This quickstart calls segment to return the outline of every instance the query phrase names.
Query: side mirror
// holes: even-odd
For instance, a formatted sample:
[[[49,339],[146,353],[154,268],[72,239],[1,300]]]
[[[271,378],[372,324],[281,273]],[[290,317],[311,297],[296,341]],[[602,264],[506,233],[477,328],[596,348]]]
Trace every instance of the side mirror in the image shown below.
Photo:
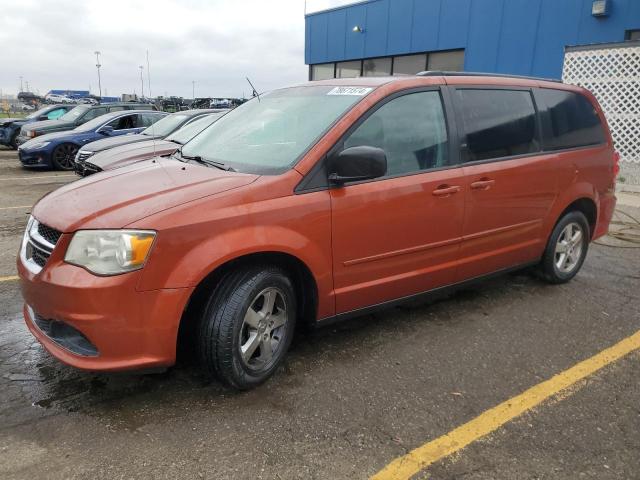
[[[336,155],[332,156],[329,160],[328,167],[328,178],[330,182],[335,185],[341,185],[348,182],[367,180],[377,178],[385,175],[387,171],[387,161],[385,151],[379,148],[367,146],[358,146],[345,149]]]
[[[38,118],[38,120],[42,121],[44,120],[48,120],[48,116],[46,115],[40,115]]]
[[[113,126],[106,125],[101,128],[100,127],[99,133],[104,135],[108,136],[112,134],[114,130]]]

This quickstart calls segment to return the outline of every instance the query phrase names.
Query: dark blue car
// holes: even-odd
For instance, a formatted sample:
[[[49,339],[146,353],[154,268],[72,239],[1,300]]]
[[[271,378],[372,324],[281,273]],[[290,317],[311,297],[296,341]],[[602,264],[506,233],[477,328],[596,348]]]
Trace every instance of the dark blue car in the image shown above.
[[[56,120],[75,107],[75,105],[49,105],[32,113],[24,118],[10,118],[0,119],[0,144],[14,148],[17,148],[16,140],[22,126],[27,124],[45,120]]]
[[[25,167],[45,167],[63,170],[70,170],[74,168],[74,159],[80,147],[90,142],[107,137],[137,133],[146,128],[168,114],[162,112],[147,110],[127,110],[109,113],[96,118],[77,127],[73,130],[52,133],[39,136],[19,146],[18,155],[21,162]]]

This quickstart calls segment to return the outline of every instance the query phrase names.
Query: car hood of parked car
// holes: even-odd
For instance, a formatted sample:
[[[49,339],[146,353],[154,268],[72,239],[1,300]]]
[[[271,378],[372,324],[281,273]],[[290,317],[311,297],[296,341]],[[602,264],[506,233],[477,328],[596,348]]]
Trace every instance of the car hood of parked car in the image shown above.
[[[26,119],[22,118],[0,118],[0,127],[5,127],[10,125],[14,123],[19,123],[17,122],[25,123]]]
[[[27,149],[46,141],[51,141],[61,139],[71,135],[77,136],[83,133],[88,133],[86,132],[77,132],[69,130],[65,130],[67,131],[54,132],[41,135],[27,141],[20,146],[20,148]]]
[[[118,169],[93,175],[65,185],[42,198],[33,208],[32,213],[35,218],[49,226],[63,232],[68,233],[81,229],[93,229],[122,228],[138,220],[153,214],[179,205],[241,187],[253,182],[260,176],[256,175],[224,171],[216,168],[191,163],[187,164],[172,158],[158,158]]]
[[[114,137],[110,137],[94,141],[83,146],[82,150],[94,152],[98,152],[115,147],[131,143],[147,141],[154,137],[148,135],[136,134],[128,134]]]
[[[75,128],[75,123],[68,121],[59,120],[49,120],[39,121],[31,123],[26,124],[23,128],[27,130],[34,130],[40,132],[44,131],[49,132],[68,130]]]
[[[112,148],[98,153],[90,157],[87,161],[92,164],[97,166],[103,170],[109,170],[122,167],[129,164],[142,161],[157,156],[164,156],[172,154],[181,146],[179,144],[165,140],[146,140],[148,141],[127,144]]]

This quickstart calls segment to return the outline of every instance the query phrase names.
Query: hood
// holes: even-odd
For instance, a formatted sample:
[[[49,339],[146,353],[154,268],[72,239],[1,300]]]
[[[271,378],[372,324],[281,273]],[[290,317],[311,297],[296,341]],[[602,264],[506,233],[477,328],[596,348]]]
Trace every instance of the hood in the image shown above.
[[[57,119],[59,120],[47,120],[34,122],[26,124],[23,128],[27,130],[34,130],[38,132],[48,132],[68,130],[75,128],[77,125],[73,122],[68,121],[64,121]]]
[[[23,122],[27,119],[23,118],[0,118],[0,127],[4,127],[16,122]]]
[[[148,141],[144,141],[123,145],[99,152],[88,158],[88,162],[99,167],[104,170],[108,170],[125,166],[135,162],[139,162],[157,156],[165,156],[173,153],[181,146],[176,143],[164,140]],[[89,151],[91,143],[84,147]]]
[[[23,149],[28,149],[35,145],[45,141],[50,141],[66,137],[73,133],[74,134],[83,133],[81,132],[73,132],[69,130],[64,131],[49,133],[37,136],[27,141],[19,147]]]
[[[115,170],[99,173],[65,185],[42,198],[34,207],[32,211],[33,216],[45,224],[65,233],[73,232],[79,229],[122,228],[137,220],[170,208],[201,198],[218,194],[250,184],[260,177],[254,175],[223,171],[216,168],[184,163],[174,159],[156,158]]]
[[[82,147],[82,150],[94,152],[98,152],[118,146],[136,142],[146,141],[153,137],[147,135],[137,134],[126,134],[128,135],[123,135],[105,138],[89,143]]]

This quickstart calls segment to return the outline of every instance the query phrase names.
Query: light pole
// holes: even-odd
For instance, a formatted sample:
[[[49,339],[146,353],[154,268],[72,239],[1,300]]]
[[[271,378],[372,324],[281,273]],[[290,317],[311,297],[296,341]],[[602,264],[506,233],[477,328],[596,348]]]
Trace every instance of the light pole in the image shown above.
[[[141,64],[139,67],[140,71],[141,87],[141,98],[144,98],[144,89],[143,72],[143,68],[144,68]]]
[[[29,92],[29,83],[28,81],[24,82],[26,83],[26,91]]]
[[[23,76],[18,77],[20,78],[20,90],[22,93],[23,89]]]
[[[101,87],[100,68],[101,66],[99,58],[100,54],[100,51],[95,51],[94,53],[96,56],[96,64],[98,76],[99,90],[99,97],[102,98]]]
[[[195,81],[192,81],[192,97],[194,101],[195,99]]]

